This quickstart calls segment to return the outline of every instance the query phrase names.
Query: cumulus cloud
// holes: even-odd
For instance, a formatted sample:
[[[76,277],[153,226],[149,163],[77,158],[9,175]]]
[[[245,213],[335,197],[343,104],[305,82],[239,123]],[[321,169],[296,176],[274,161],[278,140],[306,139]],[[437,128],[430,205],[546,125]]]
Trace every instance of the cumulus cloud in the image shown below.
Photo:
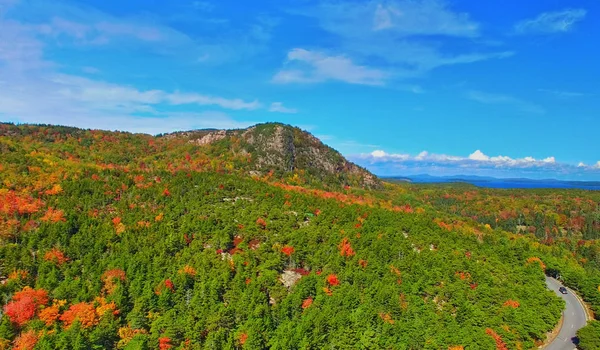
[[[541,159],[530,157],[518,158],[514,159],[507,156],[488,156],[480,150],[475,151],[466,157],[441,154],[436,154],[423,151],[414,156],[407,154],[391,154],[381,150],[377,150],[367,154],[363,154],[357,157],[363,160],[374,163],[381,162],[424,162],[453,165],[467,165],[481,167],[514,167],[518,168],[531,167],[552,166],[557,164],[555,157],[549,157]]]
[[[458,156],[432,153],[423,151],[415,155],[401,153],[397,154],[385,152],[384,150],[378,149],[368,154],[350,155],[350,159],[378,174],[386,176],[429,173],[451,175],[463,175],[476,174],[490,176],[501,175],[505,177],[523,176],[530,177],[537,177],[560,176],[564,177],[575,176],[592,177],[600,175],[600,161],[592,166],[588,166],[583,163],[577,165],[559,162],[554,157],[538,158],[531,157],[515,158],[501,155],[495,156],[488,156],[480,150],[475,151],[467,156]]]
[[[356,64],[350,59],[342,55],[328,55],[318,51],[313,51],[300,48],[297,48],[290,51],[287,56],[287,66],[276,74],[272,81],[276,83],[313,83],[329,81],[340,81],[353,84],[370,85],[383,85],[388,76],[384,71]]]
[[[371,151],[371,156],[375,158],[382,158],[386,156],[386,152],[385,152],[381,150],[376,150],[372,152]]]
[[[271,112],[283,113],[294,114],[298,112],[298,110],[297,109],[285,107],[282,102],[272,102],[269,108],[270,113]]]
[[[584,19],[587,13],[586,9],[565,9],[565,10],[553,12],[546,12],[539,15],[536,18],[524,20],[515,25],[514,29],[517,34],[543,34],[562,33],[571,31],[576,23]]]
[[[479,161],[489,161],[490,159],[490,157],[484,154],[479,150],[476,150],[474,153],[470,154],[468,158],[472,160]]]

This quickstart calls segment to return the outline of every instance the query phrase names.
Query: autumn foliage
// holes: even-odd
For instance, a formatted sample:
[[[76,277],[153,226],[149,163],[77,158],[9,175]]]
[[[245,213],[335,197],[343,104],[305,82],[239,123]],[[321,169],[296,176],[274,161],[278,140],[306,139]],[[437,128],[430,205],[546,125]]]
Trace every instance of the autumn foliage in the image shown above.
[[[528,265],[535,262],[536,263],[538,263],[540,267],[544,270],[546,269],[546,265],[544,264],[540,258],[536,257],[531,257],[527,259],[526,264]]]
[[[13,350],[30,350],[34,349],[34,348],[37,343],[39,339],[38,334],[34,330],[30,330],[26,332],[19,335],[14,341],[13,345]]]
[[[15,293],[13,297],[13,301],[9,302],[4,308],[4,311],[11,321],[19,326],[22,326],[34,317],[39,307],[48,303],[48,293],[44,290],[34,290],[29,287],[25,287],[22,291]]]
[[[288,256],[291,256],[294,252],[295,251],[294,247],[287,245],[285,245],[281,250],[282,253]]]
[[[60,309],[59,305],[53,305],[42,309],[39,313],[39,318],[47,325],[45,326],[50,326],[56,322],[59,319],[60,315]]]
[[[340,284],[340,282],[338,278],[335,274],[332,274],[328,275],[326,280],[328,284],[332,286],[336,286]]]
[[[171,343],[171,339],[168,337],[163,337],[159,338],[159,349],[162,350],[167,350],[173,348],[173,346]]]
[[[118,281],[122,282],[126,281],[126,272],[121,269],[112,269],[106,271],[102,276],[102,280],[104,284],[104,291],[109,295],[113,293],[117,286]]]
[[[64,218],[64,213],[62,210],[58,210],[53,208],[48,208],[48,209],[42,218],[40,218],[41,221],[48,222],[56,223],[59,222],[65,222],[67,218]]]
[[[349,240],[345,236],[338,246],[340,253],[341,256],[351,257],[351,256],[355,255],[355,253],[351,246]]]
[[[75,321],[79,321],[83,329],[84,328],[89,328],[97,324],[98,321],[96,311],[93,303],[82,302],[73,305],[60,316],[60,319],[63,323],[66,329],[70,328]]]
[[[506,345],[502,339],[501,336],[496,333],[493,329],[489,328],[486,329],[486,334],[487,334],[493,338],[496,344],[496,350],[508,350],[507,346]]]
[[[182,274],[189,275],[187,276],[193,277],[195,276],[197,272],[196,269],[189,265],[185,265],[180,271],[179,269],[179,273]]]
[[[44,254],[44,260],[52,262],[59,266],[65,263],[69,260],[65,255],[63,252],[56,248],[54,248]]]
[[[265,229],[267,225],[266,221],[262,218],[258,218],[256,221],[256,223],[260,228]]]
[[[519,302],[515,300],[509,299],[502,305],[505,307],[515,308],[515,309],[519,307],[520,305],[520,303]]]
[[[302,302],[302,309],[306,309],[310,307],[311,306],[313,302],[313,298],[311,297],[307,298]]]
[[[240,335],[238,339],[240,344],[240,345],[244,345],[246,342],[248,338],[248,334],[247,333],[244,333],[240,334]]]

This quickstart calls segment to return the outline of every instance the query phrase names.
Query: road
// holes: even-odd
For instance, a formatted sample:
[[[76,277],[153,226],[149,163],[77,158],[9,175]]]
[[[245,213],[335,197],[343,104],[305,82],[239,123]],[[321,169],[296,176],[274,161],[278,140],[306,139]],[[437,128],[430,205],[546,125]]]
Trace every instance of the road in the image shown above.
[[[555,279],[550,277],[546,277],[546,283],[549,289],[555,292],[559,296],[564,299],[566,303],[566,307],[563,313],[563,324],[558,335],[553,342],[544,348],[544,350],[571,350],[576,349],[575,340],[576,342],[576,334],[579,329],[585,326],[587,322],[586,315],[586,311],[574,294],[574,292],[569,289],[567,294],[560,293],[559,288],[563,285]]]

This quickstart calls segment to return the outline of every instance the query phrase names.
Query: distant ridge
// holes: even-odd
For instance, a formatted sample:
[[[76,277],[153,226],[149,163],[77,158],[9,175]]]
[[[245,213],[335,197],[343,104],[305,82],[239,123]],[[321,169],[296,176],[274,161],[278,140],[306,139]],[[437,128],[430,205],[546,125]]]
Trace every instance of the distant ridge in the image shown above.
[[[469,175],[439,176],[435,176],[427,174],[418,174],[420,175],[402,176],[396,176],[382,177],[382,180],[396,182],[427,183],[466,183],[480,187],[497,188],[544,188],[600,190],[600,181],[574,181],[551,179],[510,178],[499,178],[483,176]]]

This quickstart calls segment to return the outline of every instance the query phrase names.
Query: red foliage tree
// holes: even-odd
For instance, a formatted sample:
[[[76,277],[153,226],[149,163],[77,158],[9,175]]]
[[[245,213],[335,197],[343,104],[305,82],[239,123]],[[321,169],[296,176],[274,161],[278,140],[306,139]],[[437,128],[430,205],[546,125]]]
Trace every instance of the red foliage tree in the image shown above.
[[[266,221],[262,218],[258,218],[256,221],[256,223],[260,228],[265,229],[267,225]]]
[[[295,250],[293,246],[285,245],[281,250],[282,253],[288,256],[291,256],[294,252]]]
[[[14,301],[9,303],[4,307],[4,311],[11,321],[19,326],[22,326],[34,317],[36,310],[36,306],[34,300],[30,297],[25,297],[18,301]]]
[[[164,283],[166,288],[167,288],[172,292],[174,292],[174,286],[173,282],[169,279],[166,279]]]
[[[48,295],[46,291],[41,289],[37,291],[26,286],[23,290],[18,292],[13,297],[13,301],[4,306],[4,311],[11,321],[19,326],[23,325],[34,317],[39,306],[47,304],[48,300]]]
[[[326,280],[328,284],[332,286],[336,286],[340,284],[340,282],[338,278],[335,274],[332,274],[328,275]]]
[[[173,346],[171,343],[171,339],[168,337],[163,337],[159,338],[159,349],[162,350],[167,350],[173,348]]]

